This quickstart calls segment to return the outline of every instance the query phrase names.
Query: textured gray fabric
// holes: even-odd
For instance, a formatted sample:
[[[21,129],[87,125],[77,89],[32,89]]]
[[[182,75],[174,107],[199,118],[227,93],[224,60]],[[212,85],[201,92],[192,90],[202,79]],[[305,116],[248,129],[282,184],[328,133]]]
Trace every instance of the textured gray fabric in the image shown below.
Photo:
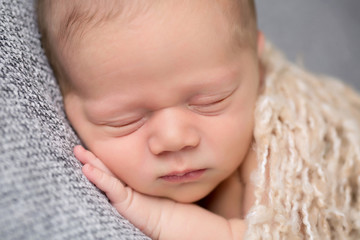
[[[86,180],[81,172],[80,165],[72,154],[72,147],[79,141],[69,125],[64,115],[60,93],[41,47],[34,14],[33,1],[25,0],[0,0],[0,239],[4,240],[17,239],[87,239],[149,239],[120,216],[108,202],[105,196]]]

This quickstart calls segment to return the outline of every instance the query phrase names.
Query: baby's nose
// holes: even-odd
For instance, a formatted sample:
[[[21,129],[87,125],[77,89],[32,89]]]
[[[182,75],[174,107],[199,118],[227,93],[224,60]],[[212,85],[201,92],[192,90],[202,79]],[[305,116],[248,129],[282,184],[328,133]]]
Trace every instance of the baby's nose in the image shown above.
[[[196,147],[200,141],[200,137],[196,129],[195,124],[194,125],[191,118],[191,114],[187,113],[186,110],[174,108],[166,108],[154,113],[153,118],[151,124],[151,134],[148,142],[150,150],[153,154],[157,155],[168,152],[174,152]]]

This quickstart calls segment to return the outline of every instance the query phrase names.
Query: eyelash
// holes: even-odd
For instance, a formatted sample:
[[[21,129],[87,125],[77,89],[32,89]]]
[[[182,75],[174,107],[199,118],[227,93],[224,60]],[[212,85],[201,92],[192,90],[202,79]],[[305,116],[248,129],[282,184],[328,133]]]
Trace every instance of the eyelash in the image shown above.
[[[219,113],[224,107],[223,105],[225,104],[227,99],[229,98],[231,94],[223,98],[217,99],[213,101],[209,101],[208,103],[196,104],[190,104],[188,105],[190,109],[199,113],[199,114],[210,115],[215,115]]]
[[[121,136],[124,136],[132,133],[139,129],[144,123],[145,121],[145,117],[142,117],[137,119],[129,121],[130,122],[119,124],[107,124],[108,127],[118,130],[121,129]]]

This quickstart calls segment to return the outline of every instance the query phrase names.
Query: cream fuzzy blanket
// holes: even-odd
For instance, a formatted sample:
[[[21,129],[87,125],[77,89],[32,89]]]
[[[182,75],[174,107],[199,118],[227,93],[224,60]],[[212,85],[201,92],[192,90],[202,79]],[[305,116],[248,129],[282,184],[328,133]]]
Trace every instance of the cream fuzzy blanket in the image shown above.
[[[262,60],[266,70],[265,89],[258,101],[255,113],[256,122],[255,131],[255,147],[258,157],[259,168],[257,173],[252,176],[257,187],[256,194],[257,200],[247,217],[249,226],[246,239],[360,239],[360,97],[356,92],[339,81],[328,77],[314,75],[289,62],[268,43]]]

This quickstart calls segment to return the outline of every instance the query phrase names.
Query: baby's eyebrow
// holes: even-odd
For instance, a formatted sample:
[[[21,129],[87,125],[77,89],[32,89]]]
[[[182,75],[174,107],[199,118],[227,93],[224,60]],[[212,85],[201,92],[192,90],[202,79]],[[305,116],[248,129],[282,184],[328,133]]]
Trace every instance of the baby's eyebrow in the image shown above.
[[[84,108],[86,116],[90,119],[113,119],[118,118],[121,114],[121,116],[125,116],[130,114],[134,115],[139,113],[134,103],[128,99],[126,100],[126,96],[118,96],[115,98],[106,98],[99,101],[98,100],[94,100],[86,102]],[[127,101],[130,104],[125,104]]]
[[[204,72],[193,78],[195,79],[189,83],[194,86],[200,85],[200,87],[204,85],[221,85],[224,83],[232,82],[239,74],[239,71],[238,66],[227,66],[225,69],[225,67],[213,69]]]
[[[115,123],[119,123],[131,121],[135,119],[141,118],[145,114],[137,111],[132,112],[132,111],[127,112],[119,111],[113,110],[115,111],[104,112],[104,114],[97,114],[91,113],[91,109],[89,112],[91,114],[87,114],[87,116],[88,120],[94,123],[102,125],[105,124]]]
[[[235,74],[225,74],[227,75],[222,75],[208,79],[207,79],[201,83],[194,87],[198,87],[203,94],[217,94],[219,93],[228,91],[233,88],[233,87],[238,81],[239,77]]]

